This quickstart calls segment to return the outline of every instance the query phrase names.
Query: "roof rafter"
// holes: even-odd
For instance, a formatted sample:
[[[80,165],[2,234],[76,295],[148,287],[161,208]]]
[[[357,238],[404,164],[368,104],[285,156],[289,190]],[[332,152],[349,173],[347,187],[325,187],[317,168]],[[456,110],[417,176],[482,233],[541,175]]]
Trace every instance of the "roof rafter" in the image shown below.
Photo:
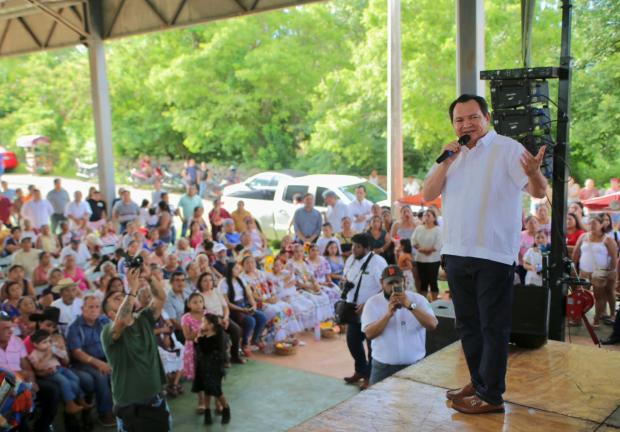
[[[111,34],[122,9],[123,9],[126,0],[121,0],[121,1],[118,7],[115,12],[109,28],[107,32],[106,37],[109,37]]]
[[[22,25],[26,31],[30,36],[35,43],[39,48],[43,48],[43,46],[26,21],[24,17],[18,17],[17,19]]]
[[[52,17],[56,21],[62,24],[66,27],[78,34],[82,38],[87,39],[91,36],[83,29],[77,26],[67,19],[38,0],[25,0],[39,9],[46,14]]]
[[[5,40],[11,24],[13,20],[11,19],[9,19],[4,29],[1,37],[0,38],[0,53]]]
[[[176,22],[187,2],[187,0],[181,0],[179,5],[170,23],[170,25],[174,25]]]
[[[233,0],[244,12],[248,12],[248,8],[240,1],[242,0]]]
[[[58,23],[58,21],[54,20],[52,24],[52,26],[48,35],[44,43],[44,47],[48,47],[52,37],[54,33]],[[58,13],[61,14],[63,10],[63,8],[62,8],[58,10]]]
[[[150,0],[144,0],[144,1],[160,20],[164,25],[168,26],[169,24],[167,20],[166,19]]]
[[[79,11],[75,5],[71,5],[70,8],[71,9],[73,13],[79,21],[83,23],[83,18]]]

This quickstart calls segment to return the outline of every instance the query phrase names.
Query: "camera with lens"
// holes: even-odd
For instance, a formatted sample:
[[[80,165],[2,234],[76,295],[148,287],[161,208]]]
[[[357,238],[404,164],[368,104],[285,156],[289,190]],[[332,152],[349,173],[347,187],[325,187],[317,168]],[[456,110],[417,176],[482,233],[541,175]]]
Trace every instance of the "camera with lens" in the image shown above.
[[[392,285],[392,289],[393,293],[402,293],[404,292],[404,288],[402,284],[394,284],[396,285]]]
[[[345,280],[343,285],[343,289],[346,293],[347,292],[355,288],[355,287],[354,283],[347,280]]]
[[[142,267],[144,260],[142,256],[138,255],[134,257],[127,257],[125,261],[125,264],[128,269],[139,269]]]

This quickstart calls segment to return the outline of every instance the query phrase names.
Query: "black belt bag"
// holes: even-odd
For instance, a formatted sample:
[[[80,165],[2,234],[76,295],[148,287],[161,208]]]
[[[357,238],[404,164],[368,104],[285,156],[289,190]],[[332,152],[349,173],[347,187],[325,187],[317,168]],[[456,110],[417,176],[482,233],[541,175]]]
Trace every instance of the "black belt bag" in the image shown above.
[[[341,295],[341,299],[336,302],[334,306],[335,322],[338,324],[356,324],[360,323],[360,316],[356,311],[360,287],[364,272],[368,266],[369,263],[374,254],[372,252],[363,264],[360,271],[360,276],[354,294],[353,302],[347,302],[346,299],[348,293],[354,286],[352,282],[346,281]]]

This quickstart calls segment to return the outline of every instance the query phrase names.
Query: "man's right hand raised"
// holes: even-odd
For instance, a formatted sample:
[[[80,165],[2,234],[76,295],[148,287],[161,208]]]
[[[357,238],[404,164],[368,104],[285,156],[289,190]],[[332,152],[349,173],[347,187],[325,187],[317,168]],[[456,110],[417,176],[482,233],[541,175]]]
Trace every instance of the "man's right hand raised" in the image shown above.
[[[127,281],[131,294],[135,296],[138,291],[140,286],[140,282],[139,278],[140,274],[140,269],[136,268],[130,268],[127,272]]]

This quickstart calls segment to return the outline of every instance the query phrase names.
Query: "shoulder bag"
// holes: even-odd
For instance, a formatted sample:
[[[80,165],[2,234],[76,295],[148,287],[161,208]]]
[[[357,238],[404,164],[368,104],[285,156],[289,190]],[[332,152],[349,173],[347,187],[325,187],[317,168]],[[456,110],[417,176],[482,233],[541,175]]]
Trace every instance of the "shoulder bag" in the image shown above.
[[[348,293],[353,287],[353,283],[349,281],[346,281],[341,295],[341,299],[336,302],[334,306],[335,318],[335,322],[338,324],[356,324],[360,322],[360,316],[356,311],[358,297],[362,279],[368,265],[374,254],[372,252],[363,264],[360,270],[360,276],[355,291],[353,302],[347,302],[346,299]]]

